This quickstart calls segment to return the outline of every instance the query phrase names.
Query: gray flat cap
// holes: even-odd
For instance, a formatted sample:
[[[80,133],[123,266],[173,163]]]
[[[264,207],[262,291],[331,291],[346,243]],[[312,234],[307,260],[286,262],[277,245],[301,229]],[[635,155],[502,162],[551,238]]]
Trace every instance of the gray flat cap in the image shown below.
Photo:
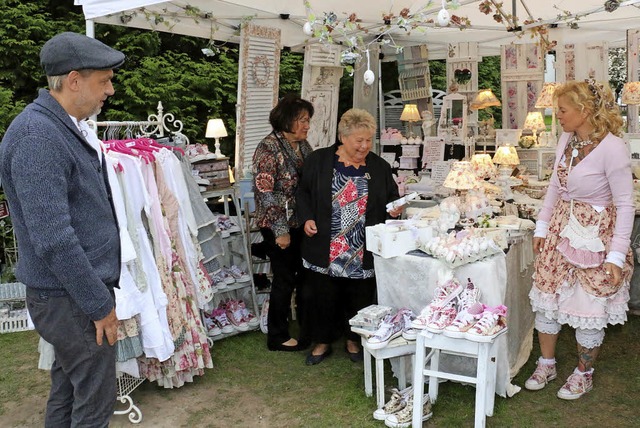
[[[89,69],[98,70],[107,70],[116,68],[122,65],[125,59],[125,55],[121,52],[112,48],[97,40],[77,33],[69,32],[64,32],[53,37],[45,43],[40,52],[40,61],[47,76],[54,76],[67,74],[71,71],[85,70]]]

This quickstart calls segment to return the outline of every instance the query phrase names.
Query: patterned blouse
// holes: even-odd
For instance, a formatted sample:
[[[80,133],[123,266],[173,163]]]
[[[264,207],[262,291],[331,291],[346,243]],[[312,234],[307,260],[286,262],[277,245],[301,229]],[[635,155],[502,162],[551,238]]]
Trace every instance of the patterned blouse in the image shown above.
[[[334,277],[357,279],[370,278],[374,276],[374,269],[363,269],[363,258],[365,242],[365,224],[368,195],[368,182],[366,165],[359,168],[347,167],[340,163],[336,154],[332,184],[332,210],[331,233],[329,264],[328,268],[324,268],[313,265],[303,259],[304,265],[311,270]]]
[[[253,175],[254,179],[253,188],[256,207],[255,217],[257,226],[271,229],[276,237],[289,233],[289,229],[298,227],[295,196],[304,160],[312,151],[310,144],[305,140],[299,143],[299,153],[295,151],[283,134],[274,131],[263,139],[258,145],[253,157]]]

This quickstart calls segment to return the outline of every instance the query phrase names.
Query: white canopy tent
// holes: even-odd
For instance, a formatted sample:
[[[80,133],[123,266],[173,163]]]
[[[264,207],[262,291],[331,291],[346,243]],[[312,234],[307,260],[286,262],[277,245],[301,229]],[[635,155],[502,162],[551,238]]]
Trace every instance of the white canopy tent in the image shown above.
[[[503,10],[507,18],[502,24],[493,19],[495,8],[487,15],[480,10],[481,0],[460,0],[444,2],[450,14],[470,20],[463,30],[453,24],[443,28],[436,24],[442,1],[386,0],[237,0],[191,0],[169,1],[147,0],[75,0],[76,5],[82,5],[86,19],[99,23],[127,26],[201,37],[212,40],[238,42],[238,28],[244,22],[251,20],[261,26],[273,27],[281,29],[282,45],[299,51],[306,43],[314,43],[318,40],[308,36],[302,31],[311,14],[321,20],[325,13],[335,13],[339,21],[345,21],[350,14],[356,13],[361,29],[348,33],[349,36],[361,36],[366,44],[383,32],[399,47],[428,43],[431,59],[446,58],[449,43],[474,41],[479,43],[481,56],[498,55],[502,44],[531,42],[531,28],[541,24],[552,24],[548,31],[548,40],[560,43],[575,43],[591,41],[607,41],[610,47],[625,46],[626,30],[640,26],[640,0],[617,1],[611,0],[516,0],[504,2]],[[416,26],[409,31],[396,24],[403,8],[409,8],[410,14],[421,13],[421,19],[412,21]],[[510,14],[516,16],[522,31],[508,31]],[[390,27],[385,25],[383,16],[393,14]],[[331,35],[337,43],[345,36],[335,32]],[[609,6],[617,4],[616,10],[609,12],[605,10],[605,4]],[[534,24],[523,24],[531,17]]]

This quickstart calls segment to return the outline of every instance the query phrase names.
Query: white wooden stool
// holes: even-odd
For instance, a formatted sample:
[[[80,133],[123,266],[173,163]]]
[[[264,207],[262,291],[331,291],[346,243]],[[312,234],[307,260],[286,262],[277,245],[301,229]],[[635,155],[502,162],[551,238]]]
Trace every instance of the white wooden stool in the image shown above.
[[[372,386],[372,364],[371,357],[375,358],[376,372],[377,407],[382,408],[385,403],[384,374],[384,360],[391,358],[400,357],[400,364],[398,376],[398,385],[400,389],[406,388],[406,358],[413,355],[416,351],[416,341],[408,341],[401,337],[392,340],[386,347],[379,349],[371,349],[368,345],[366,337],[362,337],[361,340],[363,350],[364,362],[365,388],[365,394],[370,397],[373,393]]]
[[[423,330],[417,337],[413,384],[414,388],[414,397],[422,397],[424,393],[424,385],[425,377],[429,377],[429,394],[432,404],[436,401],[438,394],[439,379],[445,379],[472,384],[476,385],[475,414],[475,428],[485,427],[486,416],[493,416],[496,379],[496,359],[497,353],[496,340],[508,330],[506,329],[490,342],[477,342],[461,338],[453,338]],[[476,358],[477,366],[476,377],[444,372],[439,370],[440,352],[447,354]],[[412,422],[414,427],[422,427],[422,412],[423,406],[414,406]],[[426,348],[431,348],[430,352],[426,354]]]

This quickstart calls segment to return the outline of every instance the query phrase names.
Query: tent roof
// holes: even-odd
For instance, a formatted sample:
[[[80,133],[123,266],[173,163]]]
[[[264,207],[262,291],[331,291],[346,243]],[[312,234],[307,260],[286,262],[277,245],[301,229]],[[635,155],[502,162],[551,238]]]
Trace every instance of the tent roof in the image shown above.
[[[471,26],[463,30],[456,27],[440,28],[432,22],[425,22],[408,32],[396,25],[385,27],[382,16],[389,13],[399,16],[402,8],[407,7],[413,12],[422,11],[434,22],[441,7],[439,1],[422,1],[398,0],[308,0],[310,10],[306,9],[304,0],[199,0],[177,1],[121,0],[75,0],[76,5],[82,5],[85,17],[96,22],[170,32],[220,41],[238,42],[238,27],[249,18],[258,25],[281,28],[282,44],[298,51],[307,43],[318,42],[303,33],[302,27],[312,12],[320,20],[326,12],[334,12],[342,22],[352,13],[356,14],[365,30],[357,31],[367,43],[381,33],[386,33],[398,45],[408,46],[427,43],[431,58],[446,58],[448,43],[479,41],[480,56],[499,55],[502,44],[531,42],[531,33],[509,32],[505,25],[494,21],[492,14],[486,15],[479,10],[480,0],[456,0],[460,7],[456,9],[447,6],[452,15],[469,18]],[[549,24],[557,24],[557,28],[549,28],[548,40],[560,43],[570,43],[606,41],[613,47],[626,46],[626,30],[640,27],[640,0],[621,1],[618,9],[612,12],[604,11],[605,0],[515,0],[503,2],[506,14],[512,14],[512,4],[516,5],[516,15],[521,25],[528,17],[528,10],[534,19]],[[341,35],[334,31],[331,36],[338,41]],[[570,28],[571,23],[577,24],[577,29]],[[525,30],[531,26],[522,25]]]

